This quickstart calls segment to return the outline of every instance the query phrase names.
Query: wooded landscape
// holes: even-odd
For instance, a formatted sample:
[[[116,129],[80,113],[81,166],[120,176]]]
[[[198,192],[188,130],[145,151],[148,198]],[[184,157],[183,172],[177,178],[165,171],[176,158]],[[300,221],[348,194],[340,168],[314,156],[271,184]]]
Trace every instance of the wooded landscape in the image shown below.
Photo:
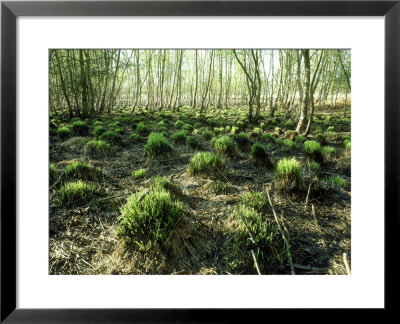
[[[49,51],[49,119],[50,153],[49,274],[351,274],[351,50],[336,49],[54,49]]]

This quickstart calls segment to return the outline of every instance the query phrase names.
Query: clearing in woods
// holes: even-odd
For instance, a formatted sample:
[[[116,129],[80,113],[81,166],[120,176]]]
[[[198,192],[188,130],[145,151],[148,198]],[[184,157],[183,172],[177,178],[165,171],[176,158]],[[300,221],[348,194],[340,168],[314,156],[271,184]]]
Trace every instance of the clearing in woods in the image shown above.
[[[345,90],[349,80],[349,52],[329,50],[241,51],[137,50],[121,52],[108,50],[55,50],[51,52],[50,133],[50,233],[49,274],[346,274],[350,273],[351,241],[351,181],[350,90]],[[300,101],[300,94],[309,98],[304,112],[304,99]],[[125,103],[127,91],[132,95],[129,105]],[[259,85],[253,75],[262,77]],[[165,108],[161,107],[157,100],[164,101]],[[110,73],[101,74],[100,67]],[[225,65],[235,67],[229,72]],[[278,88],[290,81],[290,86]],[[298,130],[303,116],[305,121]]]

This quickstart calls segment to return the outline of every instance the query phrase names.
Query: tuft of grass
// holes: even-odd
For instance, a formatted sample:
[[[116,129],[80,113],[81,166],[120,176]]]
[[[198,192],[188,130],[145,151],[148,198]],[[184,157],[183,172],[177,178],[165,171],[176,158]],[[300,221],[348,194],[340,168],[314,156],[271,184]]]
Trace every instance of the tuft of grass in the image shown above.
[[[297,135],[295,138],[295,142],[297,143],[301,143],[305,141],[305,137],[301,136],[302,135]]]
[[[261,192],[246,192],[242,197],[241,201],[243,205],[254,209],[259,212],[264,211],[265,209],[268,205],[268,201],[264,194]]]
[[[57,172],[57,168],[55,164],[51,163],[50,162],[49,169],[49,182],[51,183],[55,180]]]
[[[347,181],[343,178],[339,176],[331,176],[324,179],[327,183],[334,185],[340,188],[345,188],[347,184]]]
[[[289,139],[285,139],[283,143],[282,151],[283,150],[284,151],[288,151],[292,149],[295,145],[295,143],[291,140]]]
[[[71,129],[74,136],[84,136],[88,135],[89,129],[87,125],[84,121],[80,120],[78,120],[72,123],[74,124],[71,125]]]
[[[272,134],[268,133],[263,133],[261,136],[261,140],[267,143],[273,141],[273,138]]]
[[[101,125],[96,127],[95,127],[93,131],[92,132],[93,135],[97,137],[99,137],[108,130],[107,129],[107,128]]]
[[[276,225],[268,219],[263,219],[261,215],[255,209],[241,205],[234,210],[233,216],[238,224],[234,231],[233,245],[229,259],[232,270],[238,273],[257,273],[255,268],[254,261],[251,251],[253,252],[261,269],[261,272],[265,271],[264,265],[268,265],[269,272],[280,272],[287,262],[287,257],[283,240]],[[248,240],[250,235],[253,240]]]
[[[105,132],[99,136],[99,140],[104,141],[106,141],[117,145],[121,143],[122,141],[120,135],[119,135],[113,131],[109,131],[111,130]]]
[[[64,139],[70,136],[71,136],[71,131],[69,127],[65,126],[60,126],[57,130],[57,135],[62,139]]]
[[[210,191],[218,195],[222,194],[226,194],[229,192],[227,184],[219,180],[216,180],[211,183],[209,187]]]
[[[145,136],[149,134],[149,130],[147,126],[142,122],[139,122],[136,126],[136,133],[142,136]]]
[[[321,133],[317,133],[319,134],[316,134],[316,139],[321,145],[325,145],[326,143],[326,138],[325,134]]]
[[[184,124],[181,120],[179,120],[175,122],[174,127],[177,128],[181,128]]]
[[[186,137],[188,133],[186,130],[180,130],[182,131],[175,132],[175,133],[171,135],[171,139],[178,143],[184,143],[186,139]]]
[[[183,130],[189,132],[189,133],[193,131],[193,129],[194,129],[192,125],[188,124],[184,124],[181,128]]]
[[[151,133],[148,138],[147,144],[146,144],[144,148],[145,152],[148,156],[153,156],[163,154],[170,152],[172,148],[171,144],[167,141],[163,135],[159,133]]]
[[[186,139],[186,145],[187,145],[193,149],[196,149],[200,147],[198,146],[200,146],[198,141],[196,137],[194,136],[187,136]]]
[[[347,141],[345,144],[345,148],[349,151],[351,151],[351,141]]]
[[[255,127],[251,133],[251,137],[253,138],[256,138],[260,136],[261,136],[262,132],[260,128],[256,127],[256,129]]]
[[[258,142],[257,142],[252,145],[250,155],[254,158],[258,160],[269,159],[268,156],[268,155],[264,146]]]
[[[84,151],[89,154],[94,154],[98,153],[107,154],[111,151],[111,147],[110,144],[105,142],[101,140],[94,140],[87,142],[87,143],[84,148]]]
[[[132,175],[134,179],[139,179],[144,177],[146,173],[146,170],[144,169],[140,169],[132,171]]]
[[[89,163],[82,162],[78,161],[75,161],[68,164],[65,169],[64,172],[65,175],[71,177],[77,177],[87,179],[95,179],[102,174],[100,167],[99,169],[94,167]]]
[[[239,127],[236,126],[232,126],[230,133],[233,135],[235,135],[239,133]]]
[[[248,146],[250,143],[250,139],[248,135],[246,133],[242,132],[237,135],[236,134],[235,140],[238,145],[238,146],[243,147]]]
[[[147,250],[156,244],[164,248],[169,248],[170,239],[173,234],[174,230],[183,216],[183,203],[173,200],[169,192],[161,188],[152,188],[148,193],[144,190],[130,196],[126,204],[120,208],[122,218],[117,229],[116,234],[121,240],[124,246],[133,246],[137,245],[141,250]]]
[[[229,155],[231,155],[235,153],[235,146],[233,142],[229,136],[223,136],[215,140],[214,145],[214,147],[217,153]]]
[[[278,163],[276,168],[275,175],[278,178],[292,180],[300,181],[301,179],[301,166],[299,162],[294,158],[290,159],[282,158]]]
[[[321,168],[319,163],[315,161],[311,161],[310,163],[310,167],[309,165],[311,171],[315,172],[313,173],[318,173],[320,171],[320,167]]]
[[[219,127],[215,128],[214,129],[214,134],[217,136],[221,135],[222,131],[221,132],[221,128],[217,128]]]
[[[91,201],[101,192],[101,187],[97,185],[88,183],[81,180],[77,180],[79,181],[65,183],[57,192],[57,200],[58,204],[61,204],[69,202],[81,201],[82,200],[86,202]]]
[[[225,161],[219,156],[214,153],[210,152],[197,152],[192,158],[189,163],[188,169],[187,170],[190,175],[194,175],[202,173],[218,173],[218,169],[222,173],[225,169]]]
[[[313,154],[317,152],[321,152],[321,147],[320,143],[319,143],[315,141],[306,141],[304,144],[305,152],[309,154]]]
[[[137,142],[141,139],[140,135],[136,134],[137,133],[133,133],[130,135],[130,139],[135,142]]]
[[[202,137],[206,140],[210,140],[213,136],[213,132],[209,131],[210,130],[206,130],[202,132]]]
[[[337,137],[337,133],[333,131],[327,131],[326,133],[325,131],[325,136],[328,141],[336,141],[338,136]]]
[[[335,153],[335,148],[331,146],[324,146],[325,147],[322,147],[321,151],[323,156],[325,157],[323,158],[327,158],[333,156]]]

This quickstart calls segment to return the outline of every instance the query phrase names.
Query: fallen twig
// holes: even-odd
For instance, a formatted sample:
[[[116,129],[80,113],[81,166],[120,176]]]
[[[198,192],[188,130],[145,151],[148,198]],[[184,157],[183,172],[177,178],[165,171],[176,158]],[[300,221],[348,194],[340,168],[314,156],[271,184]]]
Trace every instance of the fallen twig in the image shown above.
[[[290,252],[289,243],[283,230],[282,229],[280,224],[274,207],[271,200],[268,189],[266,189],[266,191],[271,208],[276,222],[279,230],[282,236],[285,243],[286,248],[288,255],[291,271],[292,275],[295,275],[294,265],[293,264],[293,260]]]
[[[351,270],[349,265],[348,262],[346,253],[343,253],[343,258],[347,274],[347,275],[351,275]]]

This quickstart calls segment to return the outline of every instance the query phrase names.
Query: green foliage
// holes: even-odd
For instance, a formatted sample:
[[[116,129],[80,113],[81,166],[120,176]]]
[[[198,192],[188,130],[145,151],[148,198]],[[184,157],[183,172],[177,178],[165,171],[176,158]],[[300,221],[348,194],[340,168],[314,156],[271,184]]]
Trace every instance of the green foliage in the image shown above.
[[[141,250],[145,250],[156,244],[164,248],[168,248],[170,239],[173,234],[174,230],[183,216],[183,206],[181,202],[173,200],[169,192],[161,188],[152,188],[149,193],[142,191],[132,195],[128,199],[127,203],[120,209],[122,217],[117,231],[117,235],[122,241],[123,245],[130,246],[137,244]]]
[[[231,155],[235,153],[235,146],[233,142],[229,136],[223,136],[219,138],[214,142],[214,147],[217,153]]]
[[[88,183],[81,180],[77,180],[79,181],[65,183],[57,192],[57,203],[61,204],[69,202],[73,202],[82,200],[87,202],[93,200],[101,192],[101,188],[97,185]]]
[[[171,182],[165,177],[164,177],[157,175],[151,179],[151,188],[158,190],[163,189],[168,191],[172,193],[179,191],[179,189],[176,185]]]
[[[262,130],[266,130],[266,128],[267,128],[265,123],[263,122],[260,123],[260,127]]]
[[[192,132],[193,130],[193,126],[189,124],[185,124],[180,128],[183,130],[188,132]]]
[[[49,169],[49,179],[50,183],[54,181],[57,173],[57,168],[55,164],[51,163],[50,162]]]
[[[139,179],[144,177],[146,173],[146,170],[144,169],[140,169],[132,171],[132,175],[134,179]]]
[[[177,128],[181,128],[184,124],[185,123],[180,120],[179,120],[175,122],[174,127]]]
[[[194,175],[202,173],[217,173],[217,171],[223,172],[225,169],[225,161],[219,156],[211,152],[197,152],[189,162],[188,171],[189,175]]]
[[[294,158],[290,159],[282,158],[278,163],[276,168],[275,175],[277,178],[295,180],[300,181],[301,179],[301,166],[299,162]]]
[[[222,133],[221,128],[214,128],[214,134],[217,136],[221,134]]]
[[[284,124],[285,127],[288,128],[293,127],[294,124],[292,120],[287,120]]]
[[[234,236],[233,246],[230,257],[230,264],[231,268],[239,273],[247,273],[251,271],[257,273],[255,267],[253,257],[251,251],[253,251],[258,263],[263,271],[262,265],[268,265],[269,271],[277,272],[281,270],[284,265],[287,261],[287,257],[283,240],[276,225],[268,219],[263,219],[259,213],[253,209],[245,206],[240,206],[234,210],[234,217],[238,222],[238,227],[235,229]],[[248,239],[251,234],[252,240]]]
[[[235,140],[239,147],[244,147],[250,144],[250,139],[248,135],[245,133],[243,132],[236,135]]]
[[[97,137],[99,137],[108,130],[107,129],[107,128],[103,126],[100,125],[100,126],[95,127],[93,131],[92,132],[93,135]]]
[[[210,130],[205,130],[204,132],[203,130],[202,137],[206,140],[210,140],[213,136],[213,132],[209,131]]]
[[[114,133],[119,134],[123,134],[124,133],[124,129],[122,128],[116,128],[112,131],[114,131]]]
[[[153,156],[163,154],[170,152],[172,148],[171,144],[167,141],[163,135],[158,133],[151,133],[148,138],[147,144],[146,144],[144,148],[145,152],[148,156]]]
[[[72,123],[71,129],[74,136],[86,136],[88,133],[88,127],[85,122],[81,120],[78,120]]]
[[[297,135],[295,138],[295,142],[297,143],[301,143],[305,141],[305,137],[301,136],[302,135]]]
[[[349,151],[351,151],[351,141],[347,141],[345,144],[345,148]]]
[[[333,131],[327,131],[326,133],[325,131],[325,136],[328,141],[336,141],[337,137],[337,133]]]
[[[187,136],[186,139],[186,145],[187,145],[193,149],[196,149],[200,147],[198,146],[200,146],[198,141],[196,137],[194,136]]]
[[[245,129],[245,125],[243,121],[238,120],[236,123],[236,125],[240,130],[244,130]]]
[[[140,135],[136,134],[137,133],[133,133],[130,135],[130,139],[135,142],[138,142],[140,139],[141,138]]]
[[[320,167],[321,168],[319,163],[315,161],[311,161],[310,163],[310,167],[309,165],[311,171],[315,172],[313,173],[318,173],[320,171]]]
[[[295,145],[295,144],[292,140],[288,139],[285,139],[283,143],[283,147],[282,150],[284,151],[288,151],[292,149]]]
[[[69,163],[66,167],[63,173],[67,176],[74,177],[78,177],[84,179],[95,179],[100,176],[101,176],[101,170],[102,169],[93,167],[90,163],[88,163],[77,161],[76,161]]]
[[[186,130],[180,130],[182,131],[175,132],[175,133],[171,135],[171,139],[172,139],[176,142],[184,143],[186,139],[186,137],[188,133]]]
[[[105,142],[101,140],[93,140],[91,141],[90,141],[86,144],[84,149],[86,153],[92,154],[99,153],[107,154],[108,153],[111,151],[110,144]]]
[[[71,136],[71,131],[69,127],[65,126],[61,126],[57,129],[57,133],[60,138],[63,139],[68,137]]]
[[[268,158],[268,156],[267,154],[264,146],[258,142],[257,142],[253,144],[251,148],[251,152],[250,155],[256,159],[263,159]]]
[[[322,155],[325,157],[329,157],[334,155],[335,153],[335,148],[331,146],[325,146],[323,147],[322,148]]]
[[[329,126],[327,129],[327,131],[334,131],[335,130],[334,126]]]
[[[268,205],[268,201],[265,195],[261,192],[246,192],[242,197],[241,201],[243,205],[254,209],[259,212],[261,212],[265,210],[265,209]]]
[[[323,133],[320,133],[316,134],[316,139],[321,145],[325,145],[326,143],[326,137]]]
[[[121,137],[118,134],[113,131],[107,131],[100,135],[99,140],[103,141],[107,141],[114,144],[120,144],[122,140],[121,141]]]
[[[261,140],[268,143],[269,142],[273,141],[273,136],[269,133],[263,133],[261,137]]]
[[[321,144],[316,141],[306,141],[304,144],[305,152],[308,154],[313,154],[319,152],[320,154],[321,150]]]
[[[223,181],[216,180],[211,183],[209,187],[210,191],[214,193],[219,195],[222,194],[227,194],[229,191],[226,183],[222,182]]]
[[[251,137],[255,138],[259,137],[262,133],[261,129],[256,127],[256,129],[255,127],[251,133]]]
[[[343,178],[339,176],[331,176],[326,178],[323,180],[330,184],[334,185],[340,188],[342,188],[346,187],[347,183],[347,181]]]
[[[280,138],[276,138],[275,140],[275,144],[279,145],[283,145],[283,140]]]
[[[142,122],[139,122],[136,127],[136,133],[137,133],[142,136],[144,136],[149,134],[149,130],[147,126]]]

